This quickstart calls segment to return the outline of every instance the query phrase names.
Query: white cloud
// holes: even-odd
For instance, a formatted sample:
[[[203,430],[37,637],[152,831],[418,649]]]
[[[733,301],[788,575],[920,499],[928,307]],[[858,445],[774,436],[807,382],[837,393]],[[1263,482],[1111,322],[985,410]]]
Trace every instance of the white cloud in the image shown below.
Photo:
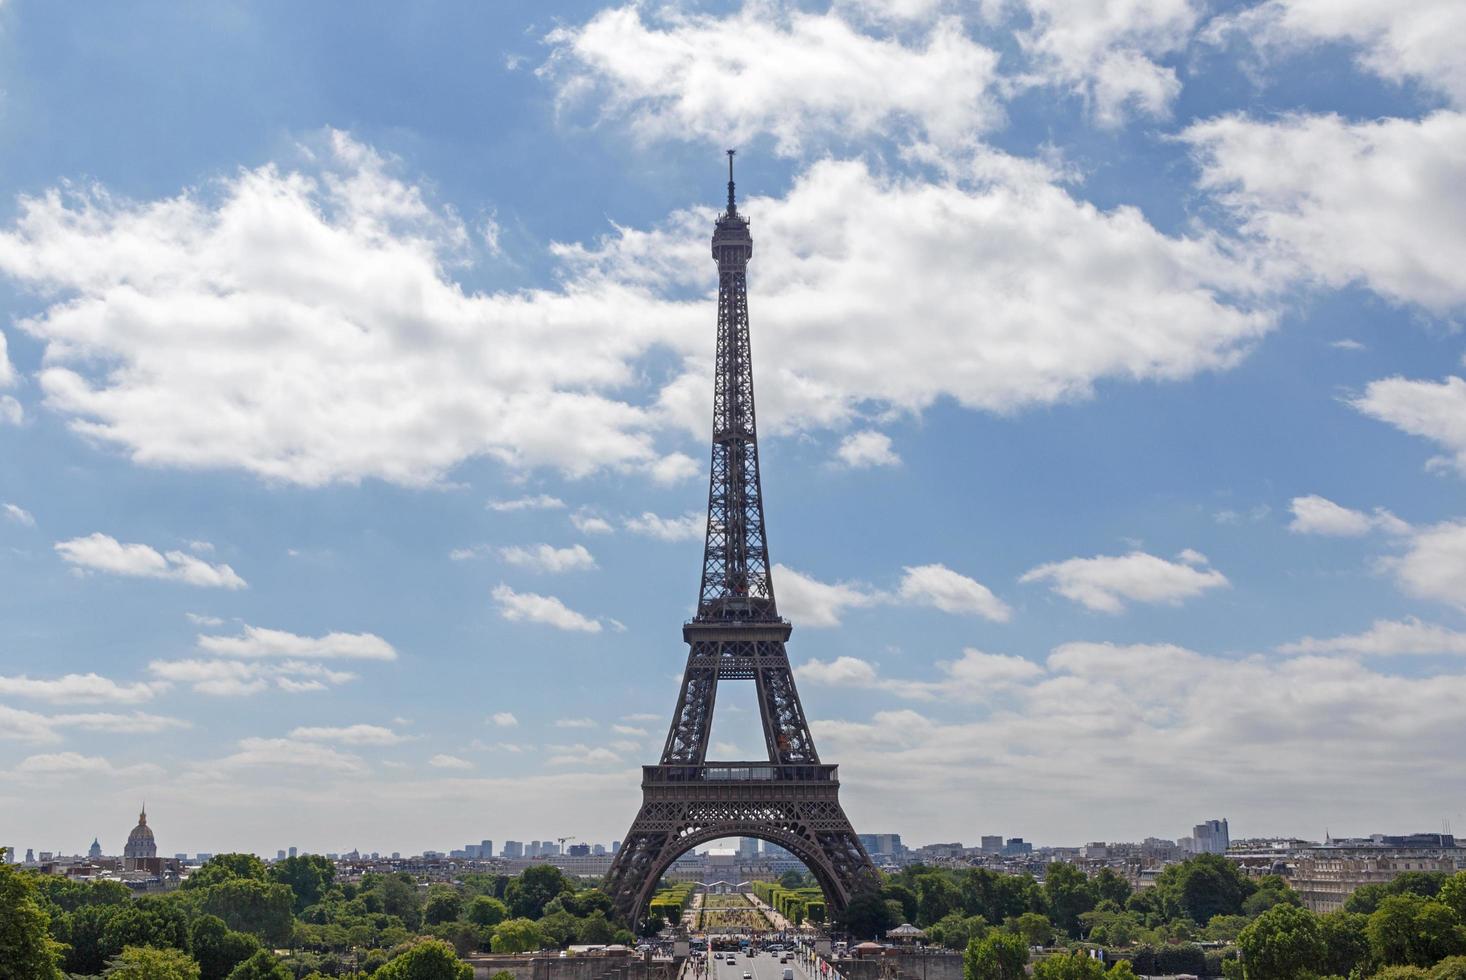
[[[215,696],[242,696],[258,693],[273,686],[290,694],[324,690],[329,686],[344,684],[356,678],[355,674],[329,669],[319,664],[288,660],[269,663],[254,661],[214,659],[185,659],[181,660],[155,660],[149,663],[149,672],[167,681],[189,684],[193,692]]]
[[[174,550],[162,554],[148,545],[132,543],[124,544],[105,534],[95,532],[89,536],[58,542],[53,547],[64,560],[82,569],[126,576],[172,580],[197,586],[236,589],[247,588],[247,583],[227,564],[212,565],[182,551]]]
[[[1350,807],[1405,819],[1425,794],[1439,811],[1466,775],[1457,747],[1466,736],[1466,674],[1403,676],[1372,670],[1359,660],[1335,657],[1210,657],[1176,646],[1073,643],[1056,648],[1037,672],[1013,684],[986,710],[947,724],[913,710],[881,711],[869,720],[813,720],[822,754],[841,763],[842,794],[868,807],[898,798],[905,825],[936,833],[984,787],[1004,786],[1000,799],[989,796],[986,819],[999,825],[1021,821],[1037,839],[1072,839],[1076,811],[1096,836],[1113,838],[1135,824],[1135,799],[1158,799],[1151,826],[1186,825],[1197,808],[1247,812],[1248,827],[1292,827],[1301,812],[1338,812],[1340,785],[1369,787]],[[1038,814],[1031,805],[1033,794],[1044,792],[1050,805]],[[1220,744],[1227,747],[1198,769],[1195,760]],[[1416,765],[1433,775],[1422,785]],[[1075,744],[1089,745],[1093,751],[1074,752]],[[1107,777],[1093,778],[1098,765]]]
[[[935,681],[904,680],[880,677],[875,665],[856,657],[841,656],[830,662],[811,660],[795,669],[799,679],[819,684],[878,690],[903,699],[976,702],[986,701],[1020,683],[1028,681],[1044,673],[1041,666],[1021,657],[989,653],[968,647],[957,661],[938,661],[937,666],[942,678]]]
[[[5,503],[0,509],[9,520],[27,527],[35,526],[35,520],[32,514],[14,503]]]
[[[846,609],[868,607],[883,600],[881,594],[859,584],[845,583],[830,584],[818,581],[782,564],[775,564],[772,573],[781,614],[801,626],[820,628],[838,626]]]
[[[842,464],[853,469],[881,466],[898,466],[901,462],[900,456],[893,451],[891,439],[883,433],[872,430],[865,430],[847,435],[841,442],[836,451],[836,456]]]
[[[7,424],[15,426],[19,426],[23,424],[25,417],[24,409],[20,402],[10,395],[2,395],[0,399],[0,424]]]
[[[847,655],[842,655],[829,662],[812,659],[797,667],[795,672],[799,680],[834,686],[875,687],[877,680],[877,671],[874,665],[862,659]]]
[[[57,776],[78,775],[109,777],[142,778],[161,776],[164,772],[160,767],[147,763],[118,767],[102,757],[84,755],[74,752],[62,752],[50,754],[34,755],[26,758],[17,765],[16,771],[21,773]]]
[[[312,486],[374,478],[410,485],[433,484],[466,458],[488,455],[513,466],[550,466],[578,476],[605,466],[641,470],[659,463],[644,410],[599,394],[633,380],[631,361],[686,321],[684,304],[652,302],[642,288],[582,280],[555,292],[469,294],[444,274],[467,254],[470,236],[451,211],[432,208],[418,188],[392,175],[393,165],[343,133],[332,133],[306,156],[310,170],[288,172],[272,164],[221,178],[207,188],[148,203],[114,200],[102,188],[56,190],[20,201],[16,223],[0,235],[0,270],[52,304],[19,325],[46,347],[38,379],[48,405],[89,438],[119,447],[140,464],[198,469],[239,468],[263,478]]]
[[[643,138],[701,139],[721,146],[746,144],[759,134],[772,133],[779,153],[793,156],[822,142],[858,140],[905,131],[942,144],[962,143],[1000,120],[1001,112],[989,91],[996,74],[997,54],[967,38],[958,19],[942,19],[921,30],[913,44],[860,32],[836,10],[816,15],[761,2],[751,2],[724,18],[691,14],[667,7],[654,14],[638,4],[603,11],[580,27],[558,29],[547,36],[555,54],[541,72],[557,81],[562,103],[596,98],[606,114],[626,118]]]
[[[1459,231],[1466,219],[1466,200],[1457,191],[1466,179],[1466,114],[1442,110],[1420,119],[1390,119],[1350,122],[1336,115],[1291,115],[1263,122],[1234,114],[1191,125],[1180,137],[1194,148],[1202,168],[1201,186],[1213,190],[1240,221],[1243,232],[1268,246],[1276,257],[1332,288],[1359,281],[1389,299],[1443,312],[1466,303],[1466,278],[1458,273],[1466,264],[1466,238]]]
[[[8,352],[8,341],[4,331],[0,331],[0,388],[12,387],[17,382],[17,374],[9,359]]]
[[[244,470],[265,479],[312,485],[375,478],[411,485],[434,484],[465,459],[487,455],[516,468],[554,467],[576,477],[606,468],[661,476],[697,467],[655,445],[662,432],[703,427],[713,338],[707,322],[714,270],[705,249],[712,208],[679,211],[651,230],[620,227],[591,245],[557,245],[557,289],[493,295],[469,293],[445,276],[465,238],[452,215],[434,210],[370,150],[337,133],[308,174],[268,166],[218,182],[211,190],[142,204],[119,203],[99,191],[25,199],[10,231],[0,231],[0,268],[49,303],[20,326],[46,346],[40,384],[48,405],[89,438],[120,447],[140,464]],[[759,407],[767,433],[848,425],[860,410],[919,411],[944,396],[966,407],[1002,411],[1086,396],[1099,379],[1176,379],[1233,365],[1275,320],[1260,298],[1269,281],[1232,257],[1215,236],[1171,237],[1157,232],[1135,208],[1098,209],[1069,195],[1043,166],[983,151],[936,183],[874,173],[864,161],[821,160],[800,173],[784,198],[750,198],[745,206],[758,217],[758,321],[766,374]],[[645,358],[670,351],[682,366],[660,390],[645,390]],[[910,290],[917,279],[949,284],[943,290]]]
[[[583,718],[562,718],[555,721],[555,727],[565,729],[587,729],[597,727],[597,723],[593,719]]]
[[[1143,552],[1137,551],[1121,556],[1098,556],[1091,558],[1074,558],[1059,562],[1043,564],[1025,573],[1019,582],[1046,582],[1054,592],[1096,611],[1117,613],[1123,610],[1126,602],[1162,603],[1179,604],[1182,600],[1195,597],[1208,590],[1230,585],[1225,576],[1219,571],[1171,561]]]
[[[941,564],[931,564],[906,568],[898,590],[901,599],[914,604],[931,606],[945,612],[956,614],[977,615],[995,622],[1006,622],[1012,617],[1012,609],[982,584]]]
[[[578,544],[565,548],[556,548],[548,544],[539,544],[528,547],[514,546],[499,548],[501,559],[510,564],[548,573],[557,573],[593,569],[597,567],[594,558],[584,546]]]
[[[297,727],[290,732],[290,738],[311,741],[323,741],[354,745],[394,745],[409,741],[415,737],[400,734],[387,727],[368,724],[355,724],[350,726],[334,727]]]
[[[78,713],[47,715],[11,708],[0,704],[0,738],[34,742],[52,743],[62,740],[60,730],[71,728],[82,730],[115,734],[154,734],[173,729],[190,727],[189,723],[179,719],[136,711],[129,714],[105,713]]]
[[[383,639],[371,633],[354,633],[332,632],[319,637],[303,636],[286,631],[245,625],[239,636],[201,635],[196,639],[199,648],[214,655],[241,658],[266,658],[277,657],[323,659],[352,659],[390,661],[397,659],[396,650]]]
[[[1207,32],[1215,40],[1235,32],[1266,49],[1272,46],[1294,47],[1327,42],[1345,42],[1361,47],[1359,60],[1364,68],[1394,83],[1413,80],[1450,96],[1458,105],[1466,104],[1466,65],[1457,42],[1466,32],[1466,11],[1454,0],[1394,0],[1385,4],[1371,0],[1273,0],[1216,21]]]
[[[491,723],[497,727],[517,727],[519,723],[517,717],[511,712],[504,711],[494,713],[489,719]]]
[[[432,768],[461,770],[472,769],[475,765],[466,759],[446,754],[438,754],[431,757],[428,761],[428,765]]]
[[[1411,596],[1447,602],[1466,610],[1466,522],[1446,522],[1421,529],[1410,539],[1406,553],[1385,563],[1393,572],[1400,587]]]
[[[612,732],[616,734],[632,737],[649,737],[649,732],[647,729],[623,724],[614,724],[610,726]]]
[[[1159,58],[1185,50],[1199,19],[1200,5],[1189,0],[1003,0],[988,7],[1023,11],[1031,20],[1031,27],[1018,32],[1018,42],[1031,60],[1036,80],[1074,90],[1083,96],[1101,125],[1117,125],[1132,113],[1165,116],[1182,87],[1175,70],[1158,62]]]
[[[219,617],[203,614],[199,614],[185,611],[184,615],[187,620],[195,625],[213,627],[221,626],[225,624],[225,620]]]
[[[1353,352],[1367,350],[1366,346],[1362,343],[1353,339],[1345,338],[1330,343],[1329,346],[1334,349],[1344,350]]]
[[[526,510],[564,509],[565,505],[563,501],[558,498],[547,495],[536,495],[507,500],[491,500],[485,505],[489,509],[498,512],[512,512]]]
[[[472,546],[452,549],[449,553],[450,560],[457,561],[465,561],[479,558],[488,553],[491,548],[487,545],[476,545]]]
[[[501,616],[507,620],[541,623],[563,630],[596,633],[601,631],[602,627],[600,623],[570,609],[559,598],[531,593],[520,593],[502,584],[493,589],[492,596],[498,605]]]
[[[678,517],[663,517],[651,512],[644,512],[640,516],[623,518],[623,525],[628,531],[669,542],[695,540],[700,540],[705,536],[706,526],[706,516],[703,512],[691,510]]]
[[[1435,624],[1426,623],[1413,616],[1402,621],[1376,620],[1362,633],[1322,639],[1307,636],[1298,641],[1278,646],[1279,652],[1286,654],[1340,654],[1354,656],[1390,656],[1446,654],[1466,656],[1466,633]]]
[[[1289,505],[1294,518],[1289,525],[1289,531],[1296,533],[1343,537],[1355,537],[1364,535],[1374,530],[1382,530],[1395,534],[1406,534],[1411,530],[1409,525],[1383,508],[1376,508],[1372,514],[1344,507],[1317,494],[1293,498]]]
[[[56,703],[137,703],[150,700],[166,688],[166,684],[140,682],[121,684],[95,673],[69,674],[53,679],[35,679],[24,676],[0,676],[0,695],[19,696]]]
[[[366,767],[358,756],[342,752],[332,747],[312,742],[282,738],[265,738],[253,737],[239,740],[237,752],[223,758],[195,764],[195,770],[213,774],[245,769],[263,768],[277,773],[283,769],[299,769],[314,773],[358,774],[366,771]]]
[[[1362,396],[1351,401],[1351,405],[1368,416],[1391,424],[1405,432],[1440,444],[1449,455],[1431,461],[1434,466],[1450,466],[1466,477],[1466,380],[1450,375],[1441,383],[1406,379],[1398,376],[1370,382]]]
[[[589,766],[619,764],[623,761],[617,753],[608,748],[600,746],[593,747],[578,743],[574,745],[548,746],[552,754],[547,758],[546,763],[551,766]]]
[[[581,509],[570,516],[570,520],[575,529],[584,534],[600,535],[613,533],[614,529],[608,521],[601,517]]]

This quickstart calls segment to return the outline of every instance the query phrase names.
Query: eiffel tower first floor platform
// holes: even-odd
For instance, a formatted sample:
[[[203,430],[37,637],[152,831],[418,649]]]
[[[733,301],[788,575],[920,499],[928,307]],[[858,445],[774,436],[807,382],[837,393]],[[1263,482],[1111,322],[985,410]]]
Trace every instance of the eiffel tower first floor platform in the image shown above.
[[[643,766],[643,803],[608,873],[605,888],[620,913],[633,928],[638,927],[661,878],[676,859],[698,845],[726,837],[754,837],[783,847],[808,868],[823,890],[831,915],[841,913],[862,884],[875,878],[874,868],[838,800],[838,766],[814,764],[783,765],[766,762],[724,762]]]

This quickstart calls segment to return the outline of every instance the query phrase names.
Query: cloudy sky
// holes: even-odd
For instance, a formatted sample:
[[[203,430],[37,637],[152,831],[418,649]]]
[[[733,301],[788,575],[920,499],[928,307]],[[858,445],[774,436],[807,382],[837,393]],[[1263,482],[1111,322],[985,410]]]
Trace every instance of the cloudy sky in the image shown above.
[[[1228,816],[1235,836],[1466,829],[1466,342],[1466,9],[1456,0],[786,0],[93,6],[83,15],[34,0],[0,4],[0,844],[118,851],[144,797],[163,852],[278,848],[416,850],[482,839],[619,838],[638,806],[637,767],[659,754],[685,654],[678,627],[695,602],[705,491],[715,284],[707,237],[723,192],[723,147],[739,146],[739,188],[755,234],[751,304],[774,578],[806,707],[857,828],[924,842],[999,833],[1055,843],[1175,836],[1202,819]],[[751,757],[761,744],[750,690],[726,685],[712,735],[722,758]]]

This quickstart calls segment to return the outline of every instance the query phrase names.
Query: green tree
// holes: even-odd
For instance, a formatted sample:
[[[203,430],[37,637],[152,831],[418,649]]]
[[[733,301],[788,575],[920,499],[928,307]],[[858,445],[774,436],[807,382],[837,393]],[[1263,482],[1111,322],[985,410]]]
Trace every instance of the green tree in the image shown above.
[[[1443,882],[1438,893],[1438,899],[1450,908],[1462,922],[1466,924],[1466,871],[1462,871],[1455,874]]]
[[[1109,980],[1139,980],[1129,959],[1120,959],[1113,964],[1106,975]]]
[[[587,917],[598,912],[609,918],[615,917],[614,906],[609,896],[599,888],[589,888],[578,892],[561,894],[557,899],[565,910],[578,917]]]
[[[1236,865],[1217,854],[1202,854],[1165,868],[1157,878],[1155,891],[1172,918],[1182,913],[1198,923],[1208,922],[1215,914],[1233,915],[1242,913],[1242,903],[1255,889],[1255,885],[1247,879]]]
[[[925,876],[920,883],[916,924],[924,927],[933,924],[954,911],[962,909],[962,897],[959,890],[946,875],[940,873]]]
[[[335,863],[319,855],[298,855],[277,862],[271,866],[268,873],[271,881],[289,886],[295,897],[294,908],[297,913],[309,906],[317,903],[334,881]]]
[[[1108,974],[1102,961],[1092,958],[1079,950],[1068,954],[1053,955],[1037,962],[1032,973],[1033,980],[1103,980]]]
[[[1045,947],[1051,944],[1054,938],[1055,930],[1052,922],[1047,916],[1034,912],[1027,912],[1017,917],[1013,922],[1013,930],[1022,937],[1025,943],[1030,947],[1034,946]]]
[[[58,977],[61,949],[50,934],[50,917],[38,899],[33,875],[19,871],[0,860],[0,980],[48,980]],[[0,859],[5,852],[0,849]]]
[[[268,944],[281,945],[289,941],[294,924],[293,908],[294,894],[288,886],[244,877],[234,877],[210,886],[205,893],[202,910],[223,920],[230,929],[254,934]]]
[[[881,888],[881,895],[884,900],[898,902],[900,909],[896,916],[897,921],[886,928],[890,928],[905,922],[914,923],[919,917],[919,909],[920,903],[917,894],[910,888],[903,884],[889,883]]]
[[[608,944],[612,942],[616,932],[616,928],[606,917],[603,913],[597,912],[578,920],[575,939],[580,944]]]
[[[563,893],[572,892],[573,889],[560,870],[552,865],[537,865],[528,869],[510,882],[506,890],[506,901],[513,915],[517,917],[537,919],[543,915],[545,907],[550,901]]]
[[[1311,912],[1286,903],[1277,905],[1263,913],[1240,933],[1237,944],[1242,956],[1246,980],[1293,980],[1312,975],[1325,951],[1318,921]]]
[[[993,930],[984,938],[970,942],[964,956],[964,980],[1025,980],[1025,965],[1028,959],[1028,949],[1021,937]]]
[[[562,948],[574,941],[577,934],[579,921],[572,915],[562,909],[546,914],[537,923],[538,930],[551,945]]]
[[[791,869],[783,874],[780,878],[780,883],[782,887],[792,890],[798,889],[805,886],[805,878],[804,874],[795,869]]]
[[[1349,976],[1357,969],[1363,970],[1368,964],[1370,949],[1368,937],[1366,932],[1368,915],[1340,910],[1319,916],[1319,927],[1324,949],[1324,954],[1319,966],[1319,973],[1343,977]]]
[[[178,908],[140,900],[129,906],[118,908],[107,918],[98,944],[105,958],[110,959],[118,955],[127,947],[175,948],[186,952],[189,946],[186,919]]]
[[[266,879],[266,869],[263,863],[256,855],[243,853],[227,853],[213,856],[184,880],[183,887],[187,889],[203,889],[234,878],[243,878],[261,880]]]
[[[1244,915],[1218,915],[1211,918],[1202,931],[1202,938],[1211,941],[1235,941],[1250,920]]]
[[[220,917],[205,914],[197,917],[190,928],[190,949],[200,968],[202,980],[224,980],[236,966],[260,950],[259,940],[247,933],[229,930],[226,923]]]
[[[427,939],[416,942],[376,971],[373,980],[472,980],[473,973],[472,967],[460,961],[454,949],[448,944],[438,940]]]
[[[866,939],[884,935],[885,931],[898,925],[897,917],[879,891],[869,889],[860,892],[853,896],[839,917],[839,924],[857,938]]]
[[[1466,956],[1457,955],[1444,958],[1430,970],[1430,980],[1466,980]]]
[[[1428,980],[1430,974],[1422,968],[1414,966],[1397,966],[1385,967],[1371,975],[1373,980]]]
[[[960,912],[952,912],[928,928],[928,938],[933,944],[956,950],[965,950],[971,940],[985,935],[990,925],[981,916],[965,916]]]
[[[1071,864],[1056,862],[1046,868],[1043,888],[1050,920],[1061,930],[1070,935],[1078,936],[1079,931],[1079,916],[1093,909],[1099,899],[1083,871]]]
[[[489,927],[497,925],[509,917],[509,910],[503,902],[495,898],[485,895],[477,895],[468,902],[464,912],[465,919],[470,922],[481,927]]]
[[[506,920],[495,926],[491,941],[491,951],[497,953],[516,953],[537,950],[545,946],[545,938],[533,920],[521,917]]]
[[[1386,897],[1369,917],[1366,927],[1371,953],[1376,960],[1385,965],[1409,965],[1427,967],[1448,956],[1466,952],[1466,934],[1452,910],[1442,903],[1408,892]]]
[[[1433,899],[1440,891],[1449,877],[1443,872],[1405,872],[1388,882],[1364,885],[1354,891],[1346,901],[1344,908],[1348,911],[1372,914],[1384,899],[1393,895],[1410,894]]]
[[[1256,916],[1278,904],[1289,904],[1301,906],[1301,899],[1284,878],[1277,875],[1267,875],[1256,882],[1257,890],[1243,901],[1243,913],[1249,916]]]
[[[429,926],[457,920],[463,911],[463,900],[455,888],[446,885],[436,884],[430,887],[427,899],[423,908],[423,919]]]
[[[292,972],[283,965],[271,951],[261,949],[239,964],[227,975],[227,980],[295,980]]]
[[[1108,901],[1113,902],[1122,908],[1132,892],[1131,886],[1127,880],[1108,866],[1100,869],[1091,880],[1091,884],[1099,901]]]
[[[192,958],[179,950],[148,947],[127,947],[110,962],[104,974],[110,980],[200,980],[199,968]]]

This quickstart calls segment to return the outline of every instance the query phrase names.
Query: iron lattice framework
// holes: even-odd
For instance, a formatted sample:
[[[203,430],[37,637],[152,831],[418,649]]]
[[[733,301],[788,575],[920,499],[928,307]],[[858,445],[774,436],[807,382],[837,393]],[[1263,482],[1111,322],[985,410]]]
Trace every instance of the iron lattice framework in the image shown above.
[[[609,872],[606,887],[620,913],[637,925],[659,880],[675,859],[699,844],[725,837],[757,837],[784,847],[808,867],[820,883],[832,911],[840,912],[863,881],[874,876],[874,869],[839,802],[837,766],[821,764],[795,686],[785,648],[792,626],[778,615],[766,538],[759,471],[746,282],[752,242],[747,218],[737,212],[729,150],[728,207],[716,222],[711,251],[719,269],[718,324],[708,518],[697,614],[682,630],[690,651],[678,701],[659,765],[643,767],[643,804]],[[709,763],[706,758],[718,681],[751,680],[755,684],[768,761]]]

